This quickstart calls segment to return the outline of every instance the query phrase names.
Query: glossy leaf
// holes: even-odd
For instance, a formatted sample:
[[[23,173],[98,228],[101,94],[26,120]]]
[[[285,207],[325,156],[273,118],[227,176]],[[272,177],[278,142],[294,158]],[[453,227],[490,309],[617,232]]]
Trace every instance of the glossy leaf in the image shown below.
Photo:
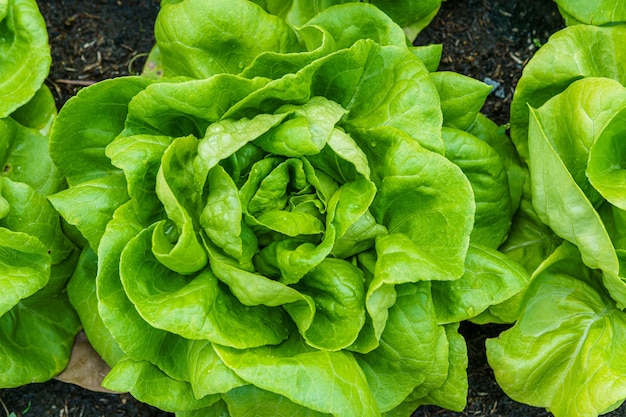
[[[626,397],[626,381],[623,376],[625,371],[622,359],[626,326],[626,317],[599,283],[598,272],[590,269],[582,263],[579,251],[572,245],[566,242],[535,273],[527,293],[525,306],[519,319],[515,326],[501,334],[499,338],[487,340],[487,352],[489,363],[494,369],[498,383],[511,398],[536,406],[549,408],[555,416],[598,416]]]

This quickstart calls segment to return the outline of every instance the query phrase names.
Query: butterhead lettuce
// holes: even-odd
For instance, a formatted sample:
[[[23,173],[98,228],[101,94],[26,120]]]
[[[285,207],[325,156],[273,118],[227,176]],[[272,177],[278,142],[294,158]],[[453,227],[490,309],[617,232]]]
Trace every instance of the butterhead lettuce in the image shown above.
[[[494,124],[478,114],[489,89],[482,83],[449,73],[431,73],[418,56],[437,54],[436,48],[418,49],[408,46],[403,29],[372,4],[353,3],[329,7],[298,27],[248,1],[186,1],[164,3],[154,28],[165,76],[132,76],[103,81],[82,90],[63,107],[52,129],[51,155],[70,187],[49,197],[52,204],[88,241],[68,289],[91,343],[113,368],[103,384],[112,390],[129,391],[139,399],[181,416],[306,415],[360,416],[407,415],[424,403],[462,410],[467,392],[467,352],[458,324],[510,299],[526,285],[526,272],[495,249],[506,237],[521,190],[514,174],[517,165]],[[466,142],[473,156],[464,159],[458,151]],[[492,168],[477,167],[474,159]]]
[[[50,59],[45,23],[34,1],[0,1],[0,289],[0,387],[15,387],[29,383],[49,380],[65,368],[74,338],[80,327],[78,317],[71,306],[65,291],[65,285],[74,271],[78,255],[75,245],[65,235],[60,216],[48,201],[47,196],[65,187],[65,180],[53,163],[48,152],[48,134],[56,112],[55,102],[49,90],[42,84],[49,71]]]
[[[624,272],[626,220],[624,154],[624,134],[626,130],[625,59],[621,45],[626,39],[625,25],[603,27],[576,25],[560,31],[531,59],[518,85],[512,109],[512,136],[527,165],[528,179],[520,220],[527,233],[512,233],[513,239],[508,249],[524,254],[534,269],[529,288],[522,300],[519,319],[513,327],[487,343],[487,356],[501,387],[512,399],[548,409],[557,417],[575,416],[597,416],[615,408],[626,399],[626,383],[620,351],[625,343],[626,276]]]
[[[51,58],[45,21],[39,11],[37,4],[34,0],[0,0],[0,117],[5,117],[21,106],[26,104],[39,89],[48,74],[51,62]]]

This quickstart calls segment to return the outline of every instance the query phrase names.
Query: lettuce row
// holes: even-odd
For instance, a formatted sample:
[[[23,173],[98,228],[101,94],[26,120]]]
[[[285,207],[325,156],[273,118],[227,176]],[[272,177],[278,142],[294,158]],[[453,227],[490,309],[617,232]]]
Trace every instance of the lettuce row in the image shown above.
[[[467,351],[457,325],[464,320],[511,322],[516,319],[517,294],[527,285],[527,271],[497,249],[507,238],[522,192],[523,171],[508,138],[479,112],[490,88],[460,74],[429,71],[420,56],[434,69],[441,49],[408,47],[404,30],[372,4],[352,3],[329,7],[297,27],[249,1],[165,1],[156,23],[155,32],[164,76],[132,76],[103,81],[82,90],[63,107],[52,129],[50,155],[70,186],[48,198],[67,222],[77,228],[87,243],[67,289],[91,343],[112,368],[103,385],[182,416],[217,415],[320,415],[349,416],[408,415],[422,404],[436,404],[455,410],[463,410],[467,393]]]
[[[65,186],[64,178],[54,165],[48,153],[48,134],[56,113],[56,106],[51,93],[42,83],[49,71],[50,59],[45,23],[34,1],[0,1],[0,162],[0,285],[2,289],[0,296],[0,387],[17,387],[28,383],[46,381],[64,369],[67,363],[73,340],[80,327],[79,320],[68,299],[65,287],[75,268],[79,252],[64,232],[59,215],[47,200],[47,196],[57,192]]]
[[[512,108],[512,138],[526,163],[527,183],[519,218],[532,233],[517,233],[514,226],[509,240],[514,241],[504,251],[515,257],[521,253],[528,258],[526,264],[533,273],[516,324],[498,338],[487,342],[488,359],[503,390],[514,400],[549,409],[556,416],[596,416],[614,409],[626,399],[626,381],[622,358],[626,339],[626,275],[623,268],[626,251],[626,176],[624,168],[624,135],[626,131],[626,60],[621,46],[626,39],[626,27],[622,25],[603,27],[575,25],[558,32],[532,58],[519,81]]]

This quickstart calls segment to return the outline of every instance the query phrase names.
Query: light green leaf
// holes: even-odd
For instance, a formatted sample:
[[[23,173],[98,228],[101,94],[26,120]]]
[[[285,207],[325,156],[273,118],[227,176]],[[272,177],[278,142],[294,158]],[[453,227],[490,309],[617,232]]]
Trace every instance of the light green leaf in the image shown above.
[[[106,147],[106,155],[111,159],[111,163],[123,171],[126,179],[127,191],[136,212],[140,215],[142,222],[149,224],[163,215],[164,209],[155,192],[156,186],[156,178],[163,154],[174,139],[168,136],[136,135],[134,136],[119,136]]]
[[[335,42],[333,38],[329,32],[320,26],[303,26],[301,27],[294,27],[301,45],[303,45],[304,50],[297,52],[279,53],[281,52],[267,51],[263,52],[256,56],[250,65],[243,70],[239,75],[248,78],[264,77],[270,79],[277,79],[286,75],[295,73],[307,65],[318,59],[337,50]]]
[[[16,182],[21,182],[29,185],[41,195],[46,196],[59,190],[65,186],[65,180],[50,158],[48,150],[48,137],[33,129],[22,126],[11,118],[0,119],[0,165],[3,169],[2,176],[7,177]]]
[[[336,5],[329,10],[327,5],[319,5],[324,1],[306,2],[295,0],[293,7],[307,8],[308,17],[298,17],[298,23],[288,17],[292,24],[299,25],[306,23],[310,25],[318,25],[328,30],[334,39],[338,49],[348,48],[361,39],[371,39],[382,46],[392,45],[397,46],[406,46],[406,36],[401,27],[394,23],[392,19],[378,8],[368,4],[350,4]],[[345,1],[336,1],[333,3],[345,3]],[[346,25],[346,21],[350,22],[350,25]]]
[[[626,96],[623,102],[625,107],[615,114],[611,120],[602,131],[599,136],[589,150],[589,158],[586,171],[589,181],[602,196],[612,204],[623,210],[626,210],[626,172],[623,161],[626,161],[626,146],[623,140],[621,139],[626,131]]]
[[[473,243],[490,247],[496,248],[502,244],[508,235],[514,210],[509,187],[509,180],[502,161],[496,151],[487,144],[474,136],[458,129],[444,128],[442,134],[446,147],[445,156],[454,163],[459,166],[471,184],[476,206],[474,225],[470,239]]]
[[[550,131],[544,129],[542,122],[542,114],[535,110],[531,110],[531,118],[529,130],[529,147],[532,164],[530,170],[533,187],[533,204],[540,218],[547,224],[561,237],[574,243],[580,249],[584,263],[592,268],[597,268],[606,272],[607,279],[613,281],[611,292],[620,306],[626,306],[626,285],[619,277],[619,261],[612,243],[600,216],[582,190],[577,184],[550,140]]]
[[[394,416],[401,417],[411,413],[421,405],[435,405],[453,411],[461,412],[466,408],[468,393],[468,378],[467,374],[468,354],[465,339],[458,332],[459,324],[448,324],[442,330],[445,346],[438,345],[438,358],[425,383],[416,389],[400,406],[388,413],[384,417],[390,417]],[[437,375],[441,370],[443,378]]]
[[[62,262],[53,266],[50,270],[50,278],[47,285],[29,297],[23,300],[10,310],[0,317],[0,386],[8,388],[17,387],[36,382],[45,382],[61,372],[67,365],[75,337],[81,327],[79,320],[63,290],[76,265],[77,253],[73,253]]]
[[[172,412],[176,411],[193,410],[208,407],[221,399],[218,395],[206,396],[199,399],[195,397],[189,383],[171,378],[154,365],[146,361],[137,361],[127,358],[120,361],[112,368],[103,381],[103,386],[111,390],[119,392],[129,392],[139,400],[153,405],[163,410]]]
[[[378,407],[370,391],[365,376],[353,356],[345,351],[333,352],[315,350],[306,346],[298,337],[292,337],[280,345],[241,350],[216,346],[216,350],[224,362],[243,379],[260,388],[286,397],[291,401],[318,412],[331,414],[338,417],[359,415],[365,417],[379,415]]]
[[[438,69],[440,62],[443,50],[443,44],[431,44],[429,45],[421,45],[412,47],[412,51],[424,64],[429,72],[434,72]]]
[[[315,305],[315,314],[309,328],[300,329],[307,344],[318,349],[336,351],[343,349],[351,345],[357,338],[365,321],[365,308],[364,279],[361,271],[349,262],[338,259],[328,258],[317,266],[297,283],[293,287],[301,293],[310,297]],[[301,311],[301,304],[288,304],[284,307],[296,321],[299,314],[306,313]]]
[[[206,198],[206,203],[199,220],[204,231],[210,240],[227,254],[235,258],[242,264],[250,263],[252,256],[259,250],[256,237],[244,222],[243,224],[242,207],[237,188],[233,180],[219,164],[210,171],[208,181],[209,192]]]
[[[502,333],[499,338],[487,340],[487,357],[494,371],[498,382],[508,396],[515,400],[539,407],[547,407],[556,417],[583,416],[598,416],[626,397],[626,369],[623,359],[626,334],[626,317],[599,283],[599,272],[590,269],[582,263],[578,249],[566,242],[535,273],[525,298],[525,306],[519,319],[514,327]]]
[[[524,186],[524,190],[519,208],[513,217],[511,231],[506,241],[498,249],[510,258],[523,266],[531,274],[562,242],[562,238],[558,237],[549,227],[541,221],[533,207],[531,199],[530,181],[527,181]],[[527,171],[525,175],[529,175]]]
[[[425,381],[436,357],[439,329],[430,291],[429,283],[399,285],[395,287],[397,293],[395,303],[388,311],[388,317],[378,348],[364,355],[356,354],[356,359],[365,374],[373,394],[381,411],[388,411],[399,405],[414,389]]]
[[[445,158],[421,147],[415,142],[403,140],[395,143],[386,154],[384,165],[384,179],[372,207],[372,211],[379,224],[385,225],[390,234],[401,233],[408,237],[430,263],[440,270],[441,274],[433,275],[428,273],[420,274],[423,279],[453,279],[461,276],[464,270],[464,260],[469,242],[468,236],[473,224],[475,209],[470,183],[460,169]],[[451,189],[455,190],[454,193],[446,192]]]
[[[441,102],[441,107],[443,114],[443,125],[447,127],[452,127],[462,130],[466,130],[474,122],[488,95],[491,91],[491,86],[467,76],[453,72],[445,71],[433,72],[429,75],[438,92]]]
[[[0,300],[0,316],[3,315],[23,299],[35,293],[47,284],[50,277],[51,260],[46,247],[36,238],[25,233],[12,231],[0,226],[0,286],[3,290]]]
[[[90,344],[109,366],[112,366],[120,360],[121,360],[124,354],[112,337],[110,332],[103,322],[98,313],[98,301],[96,291],[96,284],[95,280],[97,274],[98,260],[96,255],[91,248],[86,248],[82,252],[75,270],[70,280],[67,285],[67,293],[70,301],[80,318],[81,324]]]
[[[601,27],[586,25],[575,25],[559,31],[552,36],[547,43],[542,46],[528,63],[517,85],[511,106],[511,137],[522,159],[527,162],[529,153],[528,144],[529,107],[538,108],[551,98],[565,90],[573,82],[584,77],[603,77],[619,81],[622,85],[626,84],[626,51],[621,46],[626,35],[626,26],[620,25]]]
[[[318,154],[330,139],[336,123],[348,112],[339,105],[322,97],[313,97],[302,106],[288,105],[281,106],[276,113],[289,113],[288,118],[282,123],[256,139],[254,143],[265,151],[269,153],[292,157]]]
[[[165,77],[184,76],[201,79],[220,73],[240,73],[256,56],[265,51],[285,53],[302,51],[303,47],[300,43],[295,30],[282,19],[264,12],[261,8],[251,2],[243,0],[222,0],[207,2],[195,0],[165,4],[157,17],[154,31],[157,44],[161,52]]]
[[[421,61],[405,48],[391,47],[373,47],[366,57],[368,58],[362,70],[357,88],[347,104],[342,101],[337,101],[350,111],[344,121],[346,131],[360,130],[385,126],[393,127],[402,130],[425,147],[438,153],[443,153],[443,147],[440,131],[442,120],[441,109],[435,86],[426,68]],[[346,93],[352,90],[346,89]]]
[[[115,210],[129,199],[126,190],[126,184],[124,176],[120,172],[113,174],[92,179],[49,196],[50,201],[54,207],[69,224],[76,226],[81,233],[88,241],[91,247],[96,251],[107,224],[111,219]]]
[[[171,270],[159,262],[152,254],[152,227],[144,230],[128,242],[121,254],[120,263],[120,277],[126,293],[144,319],[156,328],[163,329],[190,339],[203,339],[224,345],[244,348],[278,343],[287,337],[288,328],[284,311],[263,306],[245,306],[227,290],[222,287],[213,273],[209,269],[204,269],[189,277]]]
[[[251,80],[228,74],[220,74],[207,79],[197,80],[190,80],[183,78],[178,78],[151,84],[143,91],[136,94],[129,103],[129,112],[125,126],[124,135],[129,136],[139,134],[163,135],[175,137],[193,135],[199,138],[203,137],[210,124],[218,121],[230,107],[255,91],[267,84],[269,80],[259,77]],[[236,120],[230,120],[225,122],[236,122]],[[262,133],[260,127],[257,135]]]
[[[622,0],[601,0],[592,2],[581,0],[555,0],[559,8],[560,13],[564,16],[567,25],[571,25],[580,23],[590,25],[609,25],[626,21],[626,3]]]
[[[432,281],[432,290],[434,303],[439,323],[454,323],[470,319],[478,315],[489,307],[503,302],[514,296],[525,288],[528,281],[528,273],[519,265],[506,256],[493,249],[474,245],[470,245],[465,264],[465,273],[460,279],[453,281]]]
[[[149,85],[151,81],[142,77],[121,77],[101,82],[82,90],[67,102],[59,113],[52,130],[50,140],[50,154],[54,162],[66,177],[70,186],[111,174],[118,173],[119,169],[111,165],[111,161],[105,154],[105,149],[123,129],[128,110],[128,103],[133,97]]]
[[[0,221],[0,227],[5,227],[11,231],[25,233],[36,238],[43,244],[51,258],[52,264],[56,264],[67,258],[74,248],[73,244],[65,235],[61,227],[60,219],[58,214],[46,199],[27,184],[13,181],[5,177],[0,177],[1,190],[3,198],[9,207],[9,211]]]
[[[7,117],[19,107],[27,103],[36,93],[42,85],[49,72],[51,59],[46,23],[38,8],[37,3],[33,0],[1,0],[0,5],[0,118]]]
[[[228,405],[230,415],[239,416],[272,417],[290,417],[294,416],[305,417],[329,417],[331,414],[317,412],[293,402],[284,396],[257,388],[253,385],[248,385],[232,390],[223,395],[224,400]]]
[[[46,136],[49,134],[52,124],[57,114],[57,109],[55,100],[50,90],[46,85],[42,85],[40,89],[35,94],[31,100],[21,107],[14,111],[11,115],[12,118],[22,125],[35,130]]]
[[[214,345],[206,340],[194,340],[187,343],[185,362],[187,362],[187,375],[185,378],[190,384],[196,398],[201,398],[210,395],[230,392],[240,387],[248,385],[248,383],[235,374],[221,359],[215,350]]]
[[[497,125],[487,117],[479,113],[467,132],[487,143],[499,156],[506,170],[507,176],[509,183],[509,189],[512,205],[511,209],[515,212],[519,207],[527,174],[518,154],[509,137],[502,131],[501,127]]]

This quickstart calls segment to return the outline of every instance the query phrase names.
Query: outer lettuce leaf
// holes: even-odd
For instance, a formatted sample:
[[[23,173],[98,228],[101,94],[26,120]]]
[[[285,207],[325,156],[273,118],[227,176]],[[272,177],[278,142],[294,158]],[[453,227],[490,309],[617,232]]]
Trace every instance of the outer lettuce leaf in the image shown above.
[[[488,85],[479,81],[463,75],[452,72],[444,71],[446,72],[434,72],[430,74],[439,94],[441,101],[441,106],[444,117],[444,126],[449,127],[456,128],[460,130],[467,130],[477,117],[491,89]]]
[[[435,72],[439,66],[441,58],[443,51],[443,46],[440,44],[431,44],[427,45],[414,46],[411,51],[421,60],[430,72]]]
[[[10,116],[23,126],[39,131],[42,134],[48,136],[53,122],[57,114],[57,109],[55,100],[50,90],[47,86],[43,85],[28,102],[16,110]]]
[[[389,417],[396,416],[401,417],[409,415],[421,405],[433,405],[460,412],[465,409],[467,400],[468,384],[466,368],[468,364],[467,347],[464,338],[458,332],[458,324],[447,325],[440,329],[440,340],[437,352],[437,359],[423,384],[417,388],[406,398],[404,402],[394,409],[387,412],[384,416]]]
[[[418,386],[423,384],[436,359],[439,328],[431,297],[429,283],[422,283],[418,285],[407,284],[396,286],[396,303],[389,309],[386,325],[378,348],[366,354],[356,355],[356,359],[363,370],[378,405],[383,412],[395,408]]]
[[[98,302],[95,281],[98,265],[98,260],[96,254],[89,248],[85,248],[81,254],[75,270],[70,280],[67,285],[67,293],[70,301],[79,316],[87,337],[90,343],[100,355],[105,362],[111,366],[123,358],[124,354],[112,338],[110,331],[104,324],[98,312]]]
[[[40,195],[45,196],[57,191],[64,186],[64,178],[55,166],[50,158],[48,150],[48,137],[33,129],[24,126],[11,117],[0,120],[1,150],[0,159],[3,169],[3,176],[8,177],[17,182],[27,183],[37,191]]]
[[[514,211],[509,184],[508,176],[503,163],[497,152],[488,144],[472,135],[456,129],[443,128],[443,138],[446,145],[446,157],[459,166],[470,182],[473,192],[476,205],[476,210],[473,228],[471,234],[471,242],[496,249],[507,238],[511,224],[511,215]]]
[[[506,171],[509,184],[510,197],[512,204],[512,210],[516,212],[520,204],[526,180],[527,173],[523,166],[519,156],[509,137],[502,131],[502,129],[487,117],[479,113],[472,124],[466,131],[490,145],[497,153],[500,157]]]
[[[209,407],[221,399],[218,395],[207,396],[197,399],[188,382],[171,379],[151,363],[144,361],[136,361],[129,359],[121,359],[114,367],[103,382],[108,388],[120,392],[130,392],[136,398],[143,402],[149,403],[166,411],[182,411],[203,409]]]
[[[568,0],[555,0],[559,8],[560,12],[563,16],[567,25],[580,24],[597,25],[599,26],[612,24],[626,21],[626,3],[621,0],[602,0],[598,1]]]
[[[0,387],[17,387],[29,383],[47,381],[62,371],[67,365],[74,339],[80,328],[80,323],[63,289],[75,266],[78,254],[74,253],[58,264],[49,267],[49,277],[45,286],[30,296],[22,300],[0,317],[0,355],[2,359],[0,367]],[[3,300],[13,292],[3,293]],[[30,272],[28,278],[35,279]]]
[[[626,210],[626,171],[620,162],[625,160],[624,150],[624,141],[620,139],[626,128],[626,106],[614,114],[610,121],[593,144],[589,150],[589,157],[586,172],[589,181],[602,197],[614,206],[622,210]]]
[[[398,25],[403,28],[409,39],[413,40],[422,29],[427,26],[437,13],[441,4],[441,0],[432,0],[415,2],[403,0],[389,1],[377,1],[365,2],[370,3],[378,7],[384,12]],[[265,0],[252,0],[261,6],[266,10],[271,13],[282,17],[295,26],[299,26],[308,22],[325,9],[334,5],[351,2],[355,0],[321,0],[309,1],[295,0],[287,1]]]
[[[598,416],[626,398],[626,379],[623,359],[626,333],[626,317],[601,285],[600,273],[585,266],[576,247],[568,243],[564,244],[548,258],[535,273],[526,295],[526,302],[520,318],[514,327],[502,333],[498,339],[487,340],[487,354],[489,363],[494,369],[497,381],[507,395],[516,400],[540,407],[546,407],[556,416]]]
[[[105,148],[123,129],[130,99],[150,84],[150,80],[140,77],[126,77],[103,81],[88,89],[82,89],[77,96],[70,99],[64,107],[65,111],[60,113],[55,122],[55,128],[51,135],[50,155],[67,180],[70,186],[94,179],[103,177],[120,172],[117,168],[111,166],[110,160],[105,156]],[[106,114],[108,117],[92,117],[98,114]],[[63,131],[63,135],[54,134]]]
[[[583,260],[590,267],[604,271],[604,282],[619,306],[626,307],[626,285],[621,277],[620,260],[602,219],[596,208],[603,200],[601,194],[589,184],[587,164],[590,158],[589,148],[594,147],[599,137],[606,141],[615,141],[615,126],[619,126],[624,98],[624,89],[612,80],[587,78],[573,84],[563,93],[548,102],[538,110],[531,110],[531,119],[529,129],[530,171],[533,190],[533,203],[540,218],[560,236],[578,246]],[[580,111],[556,124],[554,114],[566,114],[574,102]],[[612,116],[613,121],[605,136],[603,131]],[[589,95],[581,99],[583,89]],[[607,154],[615,154],[612,146]],[[591,177],[597,182],[596,172]],[[608,103],[604,105],[606,97],[610,97]]]
[[[155,26],[155,37],[162,56],[163,69],[165,77],[184,76],[195,78],[206,78],[219,73],[239,73],[250,64],[251,60],[263,52],[269,51],[281,53],[300,52],[303,48],[294,29],[281,18],[263,12],[261,8],[251,2],[239,1],[236,8],[227,0],[206,2],[193,2],[187,1],[165,4],[158,16]]]
[[[230,415],[234,415],[268,417],[287,417],[296,415],[306,417],[316,417],[331,416],[327,413],[321,413],[302,406],[295,403],[283,396],[267,391],[262,390],[252,385],[247,385],[230,391],[224,395],[225,404],[228,404],[228,408]]]
[[[584,77],[604,77],[614,79],[624,85],[626,81],[626,58],[624,48],[620,48],[626,38],[626,26],[620,25],[601,27],[582,25],[575,25],[555,33],[549,40],[533,57],[525,68],[516,88],[511,108],[511,137],[522,159],[528,162],[528,132],[529,114],[528,105],[537,109],[552,97],[562,92],[573,82]]]
[[[512,220],[512,225],[510,233],[506,241],[500,246],[499,250],[523,266],[531,274],[562,242],[562,238],[558,237],[550,227],[542,222],[532,204],[532,193],[530,181],[524,182],[524,189],[519,207]],[[524,175],[529,176],[527,169]]]
[[[489,307],[498,305],[516,295],[527,285],[528,275],[522,267],[498,251],[481,246],[471,245],[466,259],[465,272],[461,279],[454,281],[440,281],[432,283],[432,288],[434,303],[439,323],[455,323],[474,318]],[[515,316],[507,321],[514,322]]]
[[[37,3],[33,0],[1,0],[0,5],[0,118],[5,118],[18,108],[30,101],[32,97],[40,88],[48,74],[51,62],[51,58],[45,21],[38,8]]]
[[[216,347],[218,353],[224,362],[242,378],[258,387],[283,395],[295,402],[315,411],[331,414],[338,417],[355,415],[370,416],[379,415],[378,407],[367,386],[367,381],[363,372],[351,354],[347,352],[333,352],[313,350],[297,338],[292,338],[277,347],[263,347],[243,351],[222,347]]]
[[[336,5],[329,11],[324,10],[327,6],[320,8],[310,2],[304,6],[310,8],[310,17],[300,24],[307,23],[307,25],[319,25],[327,29],[335,40],[337,48],[348,48],[356,41],[360,39],[371,39],[382,46],[391,45],[402,46],[406,45],[406,38],[401,28],[392,21],[389,17],[382,15],[376,7],[366,5],[357,9],[349,5]],[[349,27],[345,25],[346,19],[354,23]],[[299,23],[292,22],[296,25]]]
[[[0,267],[2,277],[0,303],[0,368],[0,387],[14,387],[33,382],[43,382],[60,373],[67,364],[74,338],[81,325],[65,293],[65,286],[72,273],[78,258],[74,245],[65,235],[61,225],[61,218],[45,197],[65,186],[64,179],[49,157],[46,132],[57,110],[50,107],[50,92],[42,88],[37,95],[33,89],[28,98],[34,96],[31,101],[14,112],[15,117],[0,118],[0,165],[3,169],[0,178]],[[22,94],[32,89],[32,80],[27,80],[23,90],[16,90],[14,96],[19,99]],[[14,27],[0,21],[0,32]],[[0,3],[0,14],[13,6]],[[20,39],[29,34],[19,34]],[[8,17],[13,18],[13,9]],[[35,24],[34,31],[39,29]]]
[[[2,274],[0,280],[3,290],[3,296],[0,302],[0,315],[4,314],[12,308],[21,300],[31,295],[46,285],[50,276],[50,258],[47,253],[47,248],[36,238],[25,233],[12,231],[3,227],[0,231],[2,246],[0,252],[0,270]]]

